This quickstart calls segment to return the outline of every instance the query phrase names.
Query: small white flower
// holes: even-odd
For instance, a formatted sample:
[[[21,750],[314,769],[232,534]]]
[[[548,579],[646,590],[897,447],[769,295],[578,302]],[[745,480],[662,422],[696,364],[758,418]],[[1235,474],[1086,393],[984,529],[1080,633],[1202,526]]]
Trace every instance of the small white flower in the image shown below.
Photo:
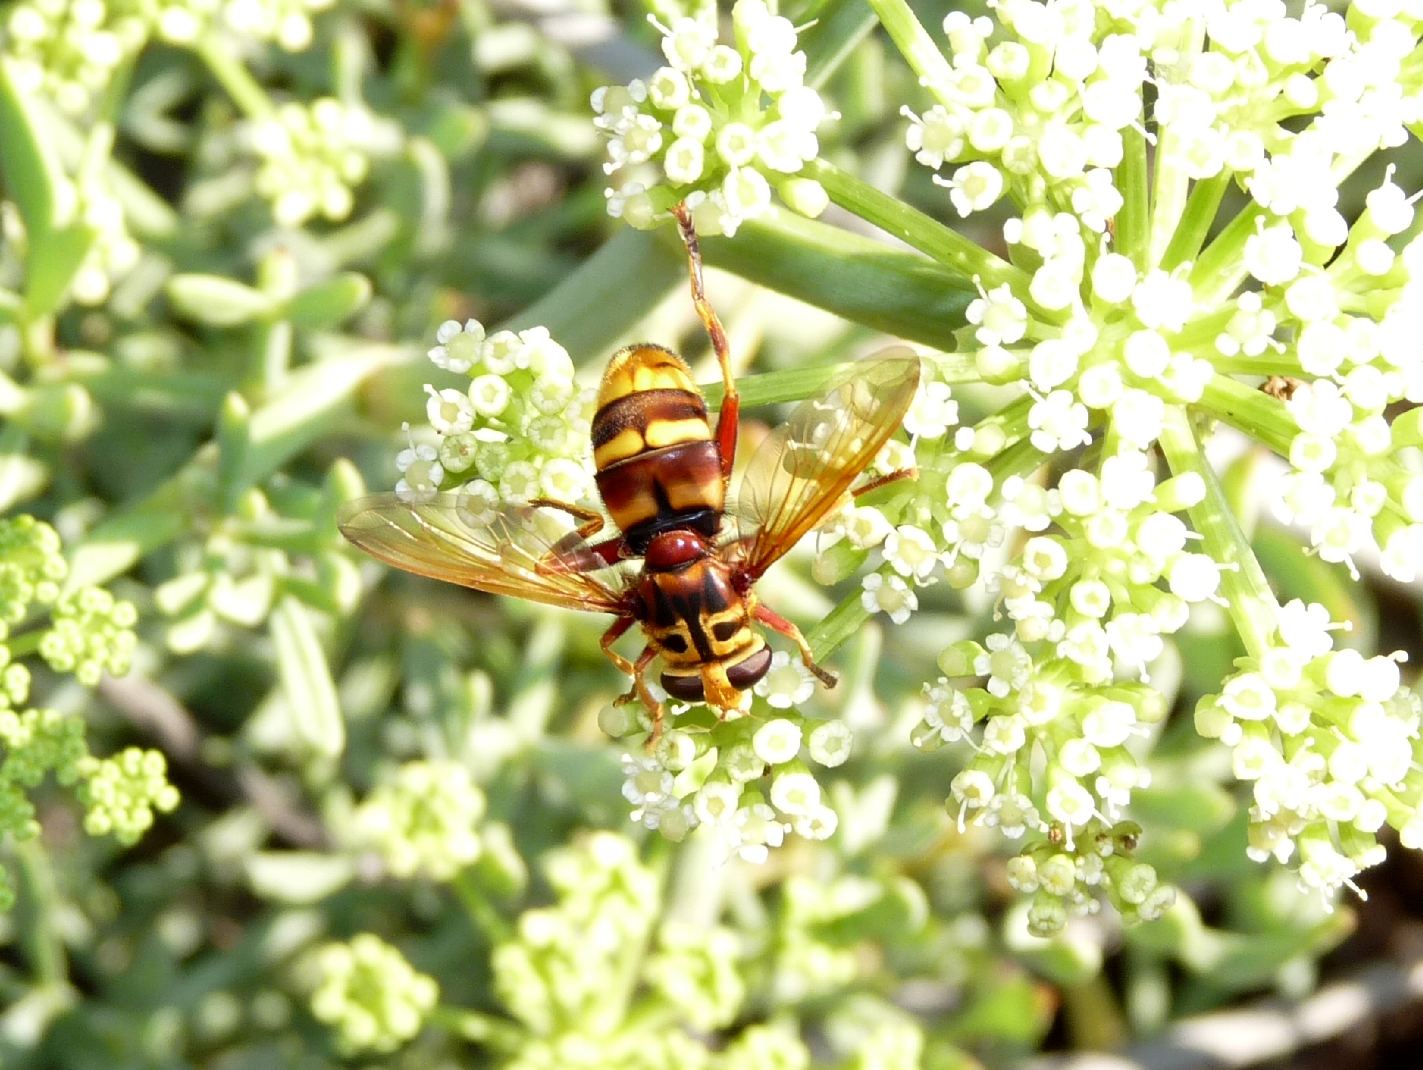
[[[770,800],[777,810],[789,816],[804,815],[821,808],[821,795],[819,783],[809,772],[793,770],[781,773],[773,780],[770,791]]]
[[[754,686],[754,692],[765,699],[771,707],[781,709],[793,708],[807,701],[815,691],[814,677],[798,658],[793,660],[786,651],[776,651],[765,675]]]
[[[844,763],[850,755],[853,741],[853,736],[848,726],[841,721],[834,720],[821,723],[811,730],[807,740],[807,750],[811,760],[825,767],[835,767]]]
[[[752,737],[752,747],[757,757],[766,765],[780,765],[792,760],[799,752],[802,740],[802,731],[798,724],[791,720],[781,717],[773,717],[758,729]]]
[[[871,573],[863,579],[862,605],[870,612],[885,612],[894,624],[901,624],[908,620],[912,612],[918,608],[917,596],[898,575],[885,576],[879,573]]]
[[[885,561],[900,575],[922,583],[930,577],[939,561],[939,550],[927,532],[911,525],[902,525],[889,533],[884,542]]]

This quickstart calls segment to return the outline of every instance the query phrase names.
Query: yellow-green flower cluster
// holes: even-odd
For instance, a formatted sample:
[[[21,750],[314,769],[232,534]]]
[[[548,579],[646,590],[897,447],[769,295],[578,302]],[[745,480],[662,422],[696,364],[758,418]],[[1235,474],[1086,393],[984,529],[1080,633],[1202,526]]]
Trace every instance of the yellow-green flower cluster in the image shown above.
[[[701,7],[701,17],[679,17],[663,28],[662,49],[669,63],[647,79],[597,90],[592,97],[596,125],[608,138],[606,173],[625,172],[621,186],[607,191],[609,213],[641,229],[654,225],[678,201],[692,206],[695,225],[702,234],[734,234],[742,221],[762,214],[771,203],[772,186],[793,209],[815,217],[828,203],[823,187],[799,173],[820,152],[816,130],[831,116],[819,94],[805,83],[806,56],[795,49],[797,32],[790,20],[772,13],[763,0],[740,0],[732,7],[733,43],[718,43],[714,7]]]
[[[125,845],[132,845],[152,826],[156,812],[170,812],[175,809],[179,800],[177,789],[168,782],[166,760],[160,751],[131,747],[107,759],[85,758],[79,765],[78,774],[82,778],[76,794],[86,808],[85,829],[92,836],[111,835]]]
[[[332,943],[321,950],[316,960],[321,979],[311,998],[312,1013],[319,1020],[335,1028],[341,1047],[350,1054],[393,1051],[419,1033],[438,999],[439,989],[434,979],[415,970],[399,950],[370,933],[361,933],[346,943]]]
[[[415,761],[402,765],[391,782],[377,787],[354,813],[358,838],[378,851],[390,873],[398,878],[423,877],[445,882],[478,859],[483,845],[476,827],[485,813],[485,798],[466,767],[453,762]]]
[[[166,777],[166,763],[160,752],[130,748],[111,758],[101,760],[88,753],[83,717],[42,708],[22,708],[30,698],[31,676],[21,657],[38,653],[54,672],[74,675],[84,686],[94,686],[103,672],[124,673],[136,643],[134,606],[97,587],[62,595],[60,586],[68,571],[55,530],[28,514],[0,521],[0,838],[29,839],[38,832],[34,808],[26,794],[51,773],[62,786],[71,787],[86,809],[85,828],[90,835],[113,835],[123,844],[133,844],[152,824],[156,813],[173,811],[180,798]],[[0,909],[7,909],[13,894],[6,877],[0,871]]]

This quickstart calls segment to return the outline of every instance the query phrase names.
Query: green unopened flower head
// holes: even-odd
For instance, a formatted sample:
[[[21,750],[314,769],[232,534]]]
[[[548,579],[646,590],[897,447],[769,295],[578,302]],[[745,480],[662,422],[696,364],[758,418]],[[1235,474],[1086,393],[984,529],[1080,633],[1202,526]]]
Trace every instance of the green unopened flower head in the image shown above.
[[[414,761],[402,765],[392,782],[378,787],[356,811],[355,821],[360,837],[379,852],[392,875],[403,878],[421,876],[439,881],[448,880],[480,857],[482,841],[476,828],[485,811],[485,798],[465,767],[453,762]]]
[[[419,1034],[440,993],[434,979],[415,970],[398,949],[370,933],[361,933],[346,943],[332,943],[322,949],[316,959],[321,980],[310,998],[314,1017],[336,1029],[340,1047],[351,1054],[392,1052]]]
[[[171,812],[180,800],[177,790],[167,779],[166,761],[161,752],[131,747],[110,758],[103,759],[87,758],[80,764],[81,783],[76,794],[86,807],[85,828],[90,835],[113,835],[123,844],[134,844],[153,823],[156,812]]]
[[[117,600],[102,588],[87,588],[59,600],[53,610],[52,625],[40,642],[40,654],[56,672],[73,673],[79,681],[87,686],[95,686],[104,670],[119,676],[127,671],[137,639],[134,629],[138,616],[131,602]]]

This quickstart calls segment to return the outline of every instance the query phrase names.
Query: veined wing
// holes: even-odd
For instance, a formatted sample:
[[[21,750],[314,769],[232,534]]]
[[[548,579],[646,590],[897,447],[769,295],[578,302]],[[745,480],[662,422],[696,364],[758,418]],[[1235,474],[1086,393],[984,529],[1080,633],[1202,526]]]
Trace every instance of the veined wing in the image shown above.
[[[584,540],[571,532],[568,515],[549,506],[507,505],[491,506],[463,494],[443,494],[426,503],[405,502],[392,493],[357,499],[340,507],[337,524],[344,536],[363,551],[392,566],[411,573],[484,591],[571,609],[616,613],[622,610],[625,572],[604,562]]]
[[[916,393],[921,372],[919,357],[902,346],[855,364],[834,379],[820,396],[803,402],[756,449],[741,478],[731,508],[739,532],[736,541],[746,569],[754,580],[823,519],[900,425]]]

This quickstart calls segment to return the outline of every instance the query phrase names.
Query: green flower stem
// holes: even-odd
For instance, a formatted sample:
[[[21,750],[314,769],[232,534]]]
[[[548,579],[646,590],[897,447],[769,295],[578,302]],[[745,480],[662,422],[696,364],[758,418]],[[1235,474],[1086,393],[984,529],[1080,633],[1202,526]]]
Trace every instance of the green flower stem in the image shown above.
[[[806,633],[807,640],[817,661],[823,661],[840,646],[862,629],[870,619],[871,613],[862,605],[860,588],[857,584],[855,589],[845,596],[830,613]]]
[[[1266,445],[1282,456],[1288,456],[1291,444],[1299,429],[1283,403],[1259,390],[1226,376],[1216,375],[1209,381],[1199,404],[1200,408]]]
[[[828,383],[840,375],[853,369],[858,362],[802,366],[737,378],[737,386],[743,408],[747,408],[798,401],[819,395]],[[933,367],[936,378],[949,384],[976,383],[982,379],[971,356],[961,354],[921,354],[921,360]],[[700,386],[711,408],[719,407],[723,394],[723,384],[719,381]]]
[[[1146,141],[1142,132],[1135,127],[1130,127],[1123,131],[1124,155],[1116,173],[1116,184],[1123,197],[1123,206],[1116,218],[1115,244],[1117,251],[1131,259],[1140,269],[1143,265],[1150,236],[1150,200]]]
[[[877,21],[873,13],[856,0],[838,0],[806,13],[804,17],[816,20],[800,35],[799,44],[808,57],[806,83],[813,88],[820,89],[875,27]]]
[[[808,166],[806,174],[820,182],[834,202],[958,273],[966,284],[978,279],[986,289],[1007,282],[1019,297],[1031,305],[1028,295],[1029,275],[976,243],[894,196],[884,193],[825,160],[817,159]],[[1034,309],[1039,318],[1058,319],[1062,317]]]
[[[456,875],[451,885],[474,925],[492,946],[507,942],[514,938],[514,927],[493,906],[487,895],[478,887],[473,869],[467,868]]]
[[[1160,441],[1173,475],[1195,472],[1204,482],[1207,493],[1204,501],[1187,511],[1192,523],[1203,538],[1203,550],[1221,566],[1221,590],[1227,602],[1227,610],[1249,653],[1257,657],[1268,647],[1275,632],[1279,606],[1256,556],[1235,519],[1216,474],[1208,463],[1185,410],[1171,405],[1166,411],[1166,418]]]
[[[527,1043],[527,1036],[517,1025],[492,1015],[452,1007],[438,1006],[430,1012],[428,1019],[430,1023],[464,1039],[507,1055],[516,1055]]]
[[[1150,234],[1146,251],[1148,268],[1159,266],[1183,215],[1190,179],[1178,162],[1177,140],[1171,128],[1159,132],[1154,162],[1155,170],[1151,200]],[[1204,19],[1191,20],[1178,49],[1179,61],[1184,62],[1200,51],[1204,43]]]
[[[1223,172],[1213,178],[1196,182],[1188,197],[1179,223],[1161,259],[1160,268],[1169,271],[1184,262],[1192,260],[1200,252],[1210,228],[1217,216],[1222,199],[1231,182],[1230,172]]]
[[[1190,276],[1190,280],[1200,306],[1204,307],[1219,304],[1231,295],[1244,279],[1246,271],[1243,265],[1243,254],[1246,241],[1254,234],[1266,215],[1266,211],[1253,203],[1238,213],[1231,221],[1206,247],[1198,258]]]
[[[959,275],[919,254],[889,247],[881,242],[780,211],[744,223],[734,239],[711,238],[702,242],[706,262],[870,328],[948,352],[955,348],[954,332],[966,323],[966,308],[978,295]],[[670,245],[676,239],[669,228],[666,237]]]
[[[1211,353],[1208,358],[1217,372],[1223,375],[1239,375],[1256,376],[1283,375],[1300,377],[1303,373],[1298,358],[1291,349],[1280,353],[1269,351],[1259,356],[1249,356],[1241,355],[1229,358]]]
[[[869,4],[905,59],[932,95],[943,104],[951,107],[955,104],[948,89],[952,82],[952,71],[942,48],[936,44],[917,18],[906,0],[869,0]]]
[[[212,74],[245,115],[251,119],[265,119],[274,114],[274,107],[265,89],[236,57],[232,55],[216,36],[209,35],[204,37],[195,44],[194,50],[207,66]]]
[[[24,898],[30,917],[18,929],[28,959],[32,967],[36,987],[68,987],[68,962],[63,940],[57,928],[55,913],[61,902],[61,895],[56,883],[51,860],[37,839],[14,844],[13,848],[26,894]]]

